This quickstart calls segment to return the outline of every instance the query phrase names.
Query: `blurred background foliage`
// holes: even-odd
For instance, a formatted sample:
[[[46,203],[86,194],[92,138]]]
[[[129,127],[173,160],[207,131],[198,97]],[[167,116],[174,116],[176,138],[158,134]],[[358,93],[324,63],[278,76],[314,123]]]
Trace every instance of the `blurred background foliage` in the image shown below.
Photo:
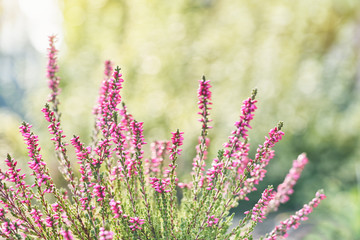
[[[298,209],[312,198],[317,189],[324,188],[328,196],[328,202],[317,211],[323,217],[316,220],[319,229],[336,228],[341,225],[344,229],[323,235],[312,234],[308,239],[341,239],[340,235],[355,240],[356,228],[346,224],[351,218],[359,220],[358,194],[356,171],[360,172],[359,148],[360,110],[359,98],[360,84],[360,5],[357,0],[312,0],[293,1],[273,0],[269,1],[251,0],[234,1],[228,0],[185,0],[181,1],[139,0],[108,0],[86,1],[59,0],[52,15],[44,17],[46,23],[58,15],[57,27],[47,27],[46,35],[58,33],[60,54],[59,58],[62,93],[60,97],[63,114],[63,127],[69,136],[80,134],[84,141],[88,143],[93,121],[91,112],[97,98],[98,88],[103,77],[103,64],[108,58],[121,67],[125,81],[122,96],[129,110],[138,121],[144,121],[145,134],[147,142],[170,138],[170,132],[178,128],[185,133],[185,149],[179,163],[181,175],[190,171],[200,127],[197,114],[197,81],[203,75],[212,80],[213,102],[210,156],[214,156],[232,130],[234,122],[238,120],[242,101],[251,94],[251,89],[258,87],[258,108],[250,134],[253,156],[257,146],[263,142],[265,134],[280,120],[285,122],[285,137],[276,147],[276,156],[270,164],[265,182],[259,189],[264,189],[267,184],[278,185],[286,175],[294,159],[302,152],[306,152],[310,161],[295,189],[291,202],[284,206],[283,210]],[[55,162],[45,122],[40,111],[47,97],[45,62],[46,38],[35,41],[32,34],[35,30],[28,25],[17,34],[6,35],[6,23],[12,15],[7,13],[9,1],[3,0],[0,6],[1,21],[0,84],[0,142],[2,159],[8,151],[21,159],[27,154],[16,130],[23,118],[33,124],[45,149],[51,149],[43,153],[51,163]],[[345,203],[352,215],[338,214]],[[43,13],[39,5],[45,1],[37,0],[39,6],[33,3],[38,15]],[[15,50],[9,52],[6,43],[9,39]],[[23,9],[26,1],[18,0],[18,8]],[[357,205],[357,211],[351,212],[351,206]]]

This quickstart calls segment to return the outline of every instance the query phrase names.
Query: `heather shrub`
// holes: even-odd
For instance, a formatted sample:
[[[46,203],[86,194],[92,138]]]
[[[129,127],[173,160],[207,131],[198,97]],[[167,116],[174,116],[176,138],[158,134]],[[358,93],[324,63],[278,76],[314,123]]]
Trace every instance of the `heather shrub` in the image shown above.
[[[42,156],[37,135],[31,130],[32,126],[24,121],[20,127],[20,131],[26,143],[30,160],[28,164],[35,179],[28,185],[26,174],[22,174],[15,161],[9,154],[5,161],[8,168],[0,171],[0,193],[1,203],[0,214],[1,224],[0,235],[7,239],[210,239],[253,239],[252,234],[256,225],[264,220],[269,212],[277,210],[280,204],[288,201],[294,186],[308,160],[305,154],[299,155],[283,182],[275,190],[273,186],[268,186],[252,209],[244,212],[245,216],[231,229],[233,215],[228,214],[230,210],[238,205],[240,200],[248,200],[247,195],[253,191],[266,174],[266,167],[274,156],[273,146],[284,136],[282,121],[269,131],[263,144],[258,146],[255,156],[249,157],[248,131],[256,109],[256,88],[243,103],[240,116],[228,140],[213,158],[209,158],[207,150],[210,143],[207,132],[211,129],[209,113],[212,103],[211,83],[204,77],[199,81],[198,104],[201,127],[195,156],[192,161],[191,182],[185,182],[178,178],[176,171],[183,144],[183,133],[179,129],[171,133],[171,140],[156,141],[150,144],[151,156],[144,156],[144,148],[143,123],[137,121],[129,112],[121,97],[123,79],[118,66],[114,70],[110,61],[105,62],[105,74],[97,104],[94,109],[95,122],[90,146],[86,146],[78,136],[73,136],[68,143],[63,132],[58,97],[60,93],[56,50],[54,46],[55,37],[51,36],[50,40],[48,70],[49,87],[51,91],[49,99],[42,111],[49,124],[48,128],[60,166],[60,170],[68,184],[68,189],[57,189]],[[311,201],[293,215],[283,221],[261,239],[275,239],[286,236],[289,229],[298,227],[326,195],[320,189]],[[73,157],[68,152],[69,146],[75,149],[79,172],[75,172]]]

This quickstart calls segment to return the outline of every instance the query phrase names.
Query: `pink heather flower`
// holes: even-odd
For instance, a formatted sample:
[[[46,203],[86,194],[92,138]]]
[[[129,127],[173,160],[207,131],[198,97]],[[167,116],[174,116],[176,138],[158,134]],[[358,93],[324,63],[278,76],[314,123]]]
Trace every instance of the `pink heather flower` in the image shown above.
[[[202,127],[205,131],[211,127],[207,125],[207,124],[212,120],[208,119],[209,114],[208,110],[212,109],[208,106],[212,104],[211,100],[211,96],[212,94],[210,90],[211,86],[209,80],[205,80],[205,75],[200,81],[199,79],[198,97],[198,106],[200,110],[201,111],[197,114],[201,115],[201,119],[199,121],[203,123]]]
[[[276,211],[281,203],[285,203],[290,199],[289,196],[290,195],[294,192],[293,188],[300,176],[305,166],[308,162],[308,160],[305,153],[299,155],[297,159],[293,161],[293,165],[283,182],[278,186],[277,191],[275,197],[270,203],[271,208]]]
[[[128,112],[127,108],[124,102],[122,102],[122,109],[120,109],[119,113],[122,118],[120,123],[122,131],[124,135],[124,138],[125,140],[123,144],[124,149],[128,149],[130,147],[130,143],[132,138],[132,134],[131,125],[134,120],[134,117],[129,113]]]
[[[45,220],[45,225],[48,227],[53,227],[55,223],[54,222],[54,218],[51,216],[47,216]]]
[[[1,226],[1,227],[0,231],[5,235],[8,237],[9,237],[12,231],[11,226],[10,228],[10,223],[6,222],[3,222]]]
[[[212,216],[208,216],[208,220],[206,222],[210,228],[211,226],[212,228],[212,226],[217,224],[219,220],[219,218],[215,218],[215,217],[213,214]]]
[[[142,229],[141,227],[142,223],[143,225],[145,221],[144,219],[140,219],[137,217],[130,217],[130,218],[129,222],[134,224],[129,226],[132,231],[136,231],[138,229]]]
[[[113,238],[114,233],[111,231],[104,230],[106,229],[104,227],[100,227],[99,240],[112,240]]]
[[[296,229],[300,225],[300,221],[304,221],[308,219],[307,215],[308,215],[312,212],[315,207],[317,207],[321,200],[325,199],[326,197],[322,191],[323,190],[321,190],[317,192],[315,197],[309,204],[305,204],[302,209],[301,209],[289,218],[284,221],[279,225],[275,227],[275,229],[266,236],[265,240],[274,240],[278,238],[276,237],[286,237],[288,236],[287,231],[291,228]]]
[[[106,187],[104,186],[102,186],[98,184],[97,183],[94,187],[93,194],[93,196],[99,197],[97,199],[97,201],[102,201],[106,195],[106,191],[105,193]]]
[[[59,95],[60,91],[59,86],[60,79],[56,74],[58,70],[57,59],[57,52],[58,52],[54,45],[56,38],[55,36],[50,36],[49,39],[49,43],[50,45],[48,49],[48,60],[47,71],[48,85],[51,90],[51,93],[48,101],[51,102],[55,103],[56,96]]]
[[[66,226],[71,226],[72,224],[69,219],[66,213],[64,212],[61,216],[62,222],[66,224]]]
[[[134,120],[131,124],[132,136],[132,144],[138,153],[137,157],[139,160],[143,158],[143,151],[141,150],[143,145],[146,144],[143,134],[143,122],[138,122]]]
[[[30,200],[33,198],[32,193],[29,189],[29,185],[26,184],[24,180],[26,176],[26,174],[22,174],[22,175],[19,174],[21,170],[16,168],[17,164],[17,163],[9,154],[5,160],[6,165],[10,168],[4,173],[0,170],[0,172],[3,177],[4,178],[0,178],[9,182],[13,182],[15,184],[16,192],[15,192],[19,199],[22,203],[24,203],[29,206],[30,204]],[[9,189],[10,191],[14,191],[14,190],[11,186]],[[23,198],[25,199],[20,199],[21,198],[19,197]]]
[[[8,211],[5,209],[4,208],[0,208],[0,218],[4,216],[5,216],[5,215]]]
[[[169,149],[170,156],[169,157],[171,161],[172,162],[168,165],[170,169],[166,169],[164,175],[164,177],[169,177],[171,182],[170,187],[171,188],[175,187],[172,185],[177,183],[174,183],[178,180],[176,177],[175,170],[177,166],[176,163],[177,156],[181,154],[182,149],[178,148],[182,145],[183,145],[183,141],[184,139],[182,135],[184,134],[183,132],[179,132],[179,130],[175,131],[177,132],[172,132],[172,136],[171,141],[172,139],[172,145]]]
[[[193,165],[191,174],[196,176],[198,172],[198,178],[200,179],[195,179],[195,181],[200,188],[202,188],[204,180],[203,173],[205,170],[205,165],[206,167],[205,161],[207,158],[208,150],[207,152],[208,145],[209,147],[210,140],[209,138],[205,138],[199,137],[199,143],[196,147],[196,151],[197,153],[194,159],[193,160],[192,167]]]
[[[117,106],[121,101],[120,90],[122,86],[123,79],[121,78],[122,74],[119,72],[121,68],[117,67],[114,72],[113,76],[108,82],[109,86],[108,87],[108,94],[103,98],[99,104],[99,112],[100,116],[97,122],[97,125],[101,130],[105,138],[98,142],[94,150],[94,151],[98,156],[97,160],[94,157],[92,164],[98,167],[102,164],[105,159],[109,157],[110,153],[109,149],[111,145],[111,136],[114,131],[116,127],[116,123],[114,121],[116,112],[119,110]]]
[[[121,69],[117,67],[114,72],[112,77],[108,82],[108,87],[106,90],[108,94],[102,99],[100,99],[99,106],[99,114],[101,114],[101,118],[99,122],[98,121],[98,126],[100,127],[106,137],[108,130],[106,126],[109,124],[107,123],[112,121],[113,113],[114,111],[118,111],[117,105],[121,102],[121,98],[120,91],[122,87],[122,83],[125,81],[121,78],[122,74],[118,71]]]
[[[70,140],[75,149],[77,159],[80,160],[76,163],[80,164],[80,169],[79,171],[81,175],[80,181],[85,182],[90,182],[91,176],[92,178],[92,173],[91,168],[89,162],[90,161],[91,147],[89,147],[85,148],[83,143],[80,142],[79,137],[80,136],[75,136]]]
[[[170,159],[173,160],[175,159],[176,155],[179,155],[182,150],[183,149],[179,149],[180,146],[183,145],[183,140],[184,140],[183,136],[184,132],[179,132],[179,130],[176,132],[174,132],[173,131],[171,141],[172,139],[172,145],[170,149]],[[175,166],[170,166],[169,164],[170,168],[172,168]]]
[[[107,96],[110,91],[109,87],[109,83],[111,76],[112,71],[113,73],[113,69],[111,61],[105,61],[105,68],[104,72],[105,76],[104,80],[103,80],[100,88],[100,92],[98,101],[98,105],[95,106],[93,112],[96,115],[100,114],[100,106]]]
[[[214,159],[213,164],[212,162],[212,167],[207,171],[206,176],[207,174],[207,179],[208,185],[206,189],[209,190],[215,189],[214,188],[214,184],[213,180],[218,177],[222,175],[223,174],[224,162],[217,160],[219,159]]]
[[[160,193],[168,192],[171,190],[165,188],[170,184],[170,180],[169,178],[163,179],[159,179],[155,177],[149,177],[150,181],[151,187],[155,189],[156,191]]]
[[[56,220],[60,218],[60,213],[64,211],[60,206],[58,203],[55,203],[51,205],[51,207],[54,213],[52,217]]]
[[[99,157],[100,158],[92,158],[92,165],[96,166],[100,166],[107,157],[109,157],[111,152],[110,153],[111,140],[107,138],[98,142],[98,143],[94,151]]]
[[[123,133],[123,126],[122,128],[121,124],[117,124],[117,126],[114,122],[111,126],[110,131],[113,143],[115,144],[115,147],[111,150],[114,152],[121,158],[124,153],[125,153],[126,137]]]
[[[39,228],[42,228],[42,224],[43,220],[41,217],[42,217],[42,214],[40,210],[32,209],[30,213],[30,214]]]
[[[21,169],[16,169],[17,162],[8,155],[7,159],[5,159],[5,161],[6,165],[10,168],[6,171],[5,175],[8,176],[4,179],[7,181],[17,183],[18,185],[17,187],[26,185],[24,184],[26,183],[22,180],[25,178],[26,174],[19,175],[19,171],[20,173]]]
[[[30,161],[28,162],[29,166],[33,171],[32,175],[36,176],[37,182],[39,187],[43,184],[48,185],[49,188],[45,189],[45,191],[52,191],[53,185],[50,180],[51,180],[51,178],[46,169],[46,163],[42,160],[42,156],[40,153],[41,148],[38,145],[38,136],[34,135],[30,130],[32,126],[29,124],[24,122],[19,128],[24,138],[24,140],[28,147],[27,148],[29,153],[28,156],[30,157]],[[32,185],[32,187],[34,186],[36,185]]]
[[[244,212],[244,214],[248,214],[251,213],[251,219],[256,222],[261,222],[263,221],[261,220],[266,218],[265,215],[269,202],[274,198],[275,194],[272,188],[267,188],[269,189],[265,189],[261,197],[257,203],[253,208],[251,212],[249,211]]]
[[[25,222],[24,221],[19,219],[15,219],[14,221],[10,221],[8,220],[3,222],[1,226],[0,231],[1,235],[4,236],[4,235],[9,238],[6,239],[14,239],[14,233],[17,233],[19,229],[23,230],[27,230],[21,225]]]
[[[180,182],[176,185],[180,188],[183,189],[185,188],[190,189],[193,187],[193,183],[192,182],[188,183],[185,183]]]
[[[145,159],[145,164],[144,171],[145,175],[149,175],[150,173],[154,173],[160,175],[159,173],[160,173],[162,169],[160,167],[164,160],[164,157],[170,147],[170,142],[168,141],[156,141],[152,143],[151,144],[151,158],[149,159]]]
[[[108,78],[110,78],[113,71],[112,62],[110,60],[106,60],[108,61],[105,61],[105,66],[104,75]]]
[[[61,228],[60,233],[64,239],[65,240],[72,240],[75,238],[73,238],[71,230],[66,230],[62,229]]]
[[[119,218],[123,212],[121,209],[121,205],[120,201],[116,201],[113,199],[111,199],[109,204],[112,211],[114,215],[114,218]]]
[[[55,150],[59,150],[64,151],[65,148],[68,144],[62,141],[62,137],[63,138],[67,137],[63,134],[63,130],[60,127],[60,122],[57,121],[53,111],[51,111],[48,104],[46,104],[45,108],[44,108],[40,111],[44,112],[45,117],[46,119],[50,124],[48,127],[49,133],[55,136],[50,140],[54,141],[55,145]]]
[[[282,122],[280,122],[278,126],[270,130],[269,137],[265,137],[265,141],[264,144],[259,146],[257,150],[257,153],[254,160],[248,159],[247,170],[249,173],[250,177],[246,178],[244,182],[240,180],[240,187],[236,188],[237,192],[233,192],[233,194],[237,194],[240,199],[249,199],[245,196],[249,193],[256,190],[255,185],[259,184],[260,180],[261,182],[265,176],[266,172],[267,172],[265,168],[268,164],[270,160],[274,157],[274,151],[270,148],[273,148],[277,142],[281,140],[284,133],[280,130],[282,126]],[[239,179],[243,178],[243,176],[238,176]]]
[[[242,113],[240,117],[240,121],[234,123],[236,129],[232,132],[232,136],[229,137],[229,141],[224,144],[225,150],[224,155],[228,158],[233,157],[237,163],[242,160],[242,156],[248,156],[249,146],[246,142],[242,142],[241,138],[246,141],[248,136],[247,131],[248,133],[248,128],[251,129],[250,122],[254,116],[253,112],[257,109],[256,104],[257,100],[255,98],[257,92],[256,88],[253,92],[251,97],[243,101],[242,109]]]
[[[194,174],[195,170],[198,168],[200,168],[201,171],[204,171],[205,166],[205,162],[204,162],[207,158],[208,150],[207,152],[208,145],[209,147],[210,140],[209,138],[205,138],[205,145],[204,143],[205,148],[202,150],[201,150],[200,149],[201,141],[201,137],[199,137],[198,142],[199,140],[199,144],[196,147],[196,152],[197,152],[196,156],[193,160],[193,164],[192,162],[193,167],[192,170],[193,170],[192,174]],[[202,151],[202,156],[203,154],[202,160],[203,158],[202,164],[198,163],[200,162],[200,155],[201,151]]]

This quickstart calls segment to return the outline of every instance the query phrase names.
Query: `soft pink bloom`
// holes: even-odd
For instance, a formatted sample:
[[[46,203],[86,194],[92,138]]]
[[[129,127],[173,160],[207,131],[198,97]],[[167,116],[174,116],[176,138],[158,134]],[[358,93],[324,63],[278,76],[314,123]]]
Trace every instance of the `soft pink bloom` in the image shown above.
[[[92,173],[89,161],[90,161],[91,157],[90,156],[91,152],[91,148],[87,147],[85,148],[83,143],[80,142],[79,137],[80,136],[74,136],[70,141],[73,146],[74,146],[76,154],[76,156],[79,161],[76,163],[80,164],[80,168],[79,171],[81,175],[80,181],[85,182],[89,182],[92,177]]]
[[[248,156],[249,146],[246,142],[248,129],[251,129],[250,122],[253,119],[255,110],[257,109],[256,104],[257,100],[255,100],[256,92],[255,89],[252,96],[244,101],[242,107],[242,113],[240,117],[240,121],[235,122],[236,129],[232,132],[232,134],[229,138],[228,142],[224,144],[225,150],[224,155],[228,158],[233,157],[237,165],[241,162],[243,156]]]
[[[209,190],[215,189],[214,188],[214,184],[213,180],[216,178],[217,178],[223,174],[224,162],[219,162],[219,160],[218,159],[214,159],[213,164],[212,162],[212,167],[208,170],[206,174],[207,174],[207,182],[208,184],[206,189]]]
[[[120,205],[121,204],[120,201],[116,201],[113,199],[111,199],[109,204],[112,211],[114,215],[114,218],[119,218],[123,212]]]
[[[100,88],[100,92],[98,101],[98,105],[95,106],[93,110],[93,113],[96,115],[100,114],[101,112],[100,106],[104,101],[106,98],[110,90],[109,87],[109,83],[111,76],[112,71],[113,73],[113,69],[111,61],[105,61],[105,68],[104,72],[105,76]]]
[[[265,240],[275,240],[279,237],[287,237],[288,235],[287,231],[291,228],[296,229],[300,225],[300,221],[304,221],[308,219],[307,215],[308,215],[312,212],[315,207],[317,207],[321,200],[325,199],[326,197],[323,193],[322,191],[318,191],[315,196],[309,204],[305,204],[302,209],[301,209],[289,218],[284,221],[281,222],[280,225],[276,226],[275,229],[266,236]]]
[[[45,223],[47,227],[52,227],[57,223],[54,222],[54,218],[51,216],[47,216],[45,220]]]
[[[67,230],[61,229],[60,232],[61,235],[63,236],[64,240],[72,240],[74,239],[72,234],[71,230]]]
[[[271,209],[275,210],[276,211],[281,203],[285,203],[290,199],[289,196],[294,192],[293,188],[300,176],[305,166],[308,162],[308,160],[305,153],[304,153],[300,155],[299,155],[297,159],[293,161],[293,163],[292,167],[283,182],[278,186],[277,191],[275,197],[270,203]]]
[[[206,130],[210,128],[212,128],[207,124],[212,120],[208,119],[209,114],[208,110],[212,109],[208,106],[212,104],[211,99],[212,92],[211,94],[210,88],[212,87],[209,80],[205,80],[205,76],[199,81],[198,96],[198,106],[200,110],[201,111],[197,114],[201,115],[201,119],[198,121],[202,122],[202,129]]]
[[[130,218],[129,222],[132,223],[133,223],[133,224],[129,226],[132,231],[136,231],[138,229],[142,229],[141,227],[142,223],[143,225],[145,221],[144,219],[137,218],[139,217],[130,217]]]
[[[159,174],[160,173],[162,169],[160,169],[161,164],[163,163],[165,154],[168,154],[168,150],[170,147],[170,142],[168,141],[156,141],[152,143],[151,144],[151,158],[149,159],[145,159],[144,173],[147,175],[151,174],[149,173]]]
[[[49,39],[50,46],[48,49],[48,62],[47,69],[48,85],[51,90],[51,93],[48,101],[50,102],[54,102],[54,104],[56,100],[56,96],[59,95],[60,91],[59,86],[60,79],[56,74],[58,70],[57,59],[57,52],[58,52],[54,45],[54,44],[56,40],[56,36],[50,36]]]
[[[60,126],[60,123],[56,117],[54,112],[50,110],[50,108],[48,104],[46,104],[45,109],[44,107],[41,111],[44,113],[45,117],[45,118],[50,124],[48,127],[49,133],[55,136],[50,140],[54,141],[55,145],[55,150],[65,151],[65,148],[68,144],[64,142],[63,142],[62,138],[63,138],[67,137],[63,134],[63,131]]]
[[[272,188],[268,189],[265,189],[261,197],[255,206],[253,207],[252,211],[248,211],[244,212],[244,214],[248,214],[251,213],[251,219],[256,222],[262,222],[262,219],[266,219],[265,214],[270,201],[274,198],[275,193],[274,193]]]
[[[104,229],[106,228],[102,227],[100,229],[99,238],[100,236],[99,240],[112,240],[114,235],[115,234],[111,231],[108,231]]]
[[[102,201],[106,195],[106,187],[102,186],[98,184],[97,183],[94,187],[93,193],[93,197],[97,197],[97,201]]]
[[[107,95],[100,99],[98,112],[99,118],[97,122],[97,126],[101,131],[104,137],[105,138],[98,142],[94,150],[94,151],[98,156],[98,158],[92,158],[92,164],[97,167],[100,167],[104,160],[108,158],[111,154],[110,150],[112,135],[118,125],[115,122],[115,116],[117,111],[120,111],[117,107],[121,100],[120,89],[121,91],[123,81],[124,81],[121,77],[120,68],[117,67],[114,72],[113,77],[109,79],[108,84]]]
[[[170,148],[170,160],[174,160],[176,155],[179,155],[182,150],[183,149],[179,149],[180,146],[183,145],[183,140],[184,140],[183,136],[184,132],[181,132],[177,131],[172,133],[172,139],[171,137],[172,142],[172,146]],[[169,164],[170,168],[172,168],[175,166],[170,166]]]
[[[101,117],[99,122],[98,123],[99,127],[100,127],[104,134],[106,134],[108,130],[107,127],[108,126],[108,122],[112,122],[113,114],[114,111],[118,111],[117,105],[121,102],[121,98],[120,91],[122,88],[122,83],[125,81],[121,78],[122,74],[118,71],[120,71],[120,68],[116,68],[114,72],[112,78],[109,79],[108,84],[106,91],[107,94],[101,99],[99,101],[99,114],[101,114]]]
[[[219,220],[219,218],[215,218],[215,217],[213,214],[212,216],[208,216],[208,220],[206,222],[209,227],[213,227],[212,226],[217,224]]]
[[[142,146],[146,144],[143,133],[143,122],[138,122],[134,120],[131,124],[132,136],[132,140],[131,142],[135,152],[137,160],[141,160],[143,157],[144,150],[143,152],[142,147]]]
[[[23,197],[26,199],[22,199],[21,202],[24,203],[29,204],[32,197],[31,198],[31,193],[28,188],[30,186],[26,184],[24,180],[26,176],[26,174],[19,174],[21,170],[20,168],[16,168],[17,164],[17,162],[8,155],[6,159],[5,160],[6,165],[10,168],[4,173],[0,170],[1,176],[2,174],[4,180],[15,183],[16,193],[19,197]],[[9,188],[10,191],[14,191],[13,187]]]
[[[155,189],[157,192],[162,193],[171,191],[166,187],[170,184],[170,180],[169,178],[163,179],[159,179],[155,177],[149,177],[150,181],[151,187]]]
[[[30,213],[30,214],[32,217],[34,221],[40,229],[42,227],[43,219],[41,218],[43,214],[42,214],[40,210],[38,210],[32,209]]]
[[[52,191],[53,185],[50,180],[51,180],[51,178],[46,168],[46,163],[43,161],[42,156],[40,153],[41,148],[38,145],[38,136],[35,135],[30,131],[32,126],[29,124],[24,122],[19,128],[24,138],[24,140],[28,147],[27,148],[29,153],[28,156],[30,157],[30,161],[28,162],[29,166],[33,171],[32,175],[36,176],[38,186],[42,186],[43,184],[47,185],[47,188],[43,191],[50,192]],[[36,185],[32,185],[33,188]]]
[[[263,180],[267,171],[265,168],[268,164],[270,160],[274,157],[274,152],[272,149],[277,142],[281,140],[284,133],[280,130],[282,126],[282,123],[279,123],[279,126],[271,129],[269,133],[269,137],[265,137],[265,141],[263,145],[259,145],[256,155],[254,160],[246,158],[247,164],[247,168],[246,168],[249,173],[249,177],[245,178],[245,181],[240,181],[240,188],[237,188],[238,192],[233,193],[238,195],[240,199],[247,199],[246,195],[251,192],[256,190],[255,185],[259,184],[259,182]],[[241,171],[242,174],[238,176],[238,179],[242,179],[243,171]]]

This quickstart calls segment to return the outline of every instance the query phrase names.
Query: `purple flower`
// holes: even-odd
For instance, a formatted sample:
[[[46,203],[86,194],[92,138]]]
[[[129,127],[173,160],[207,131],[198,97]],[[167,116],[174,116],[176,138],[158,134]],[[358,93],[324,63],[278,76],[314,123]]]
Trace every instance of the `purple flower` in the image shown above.
[[[272,188],[267,188],[269,189],[265,189],[261,197],[257,203],[256,203],[251,212],[251,219],[255,222],[261,222],[263,221],[261,220],[266,218],[265,215],[267,211],[266,211],[270,201],[274,198],[275,193],[274,193]],[[245,214],[249,214],[250,212],[251,211],[247,211],[243,213]]]
[[[55,103],[57,95],[59,95],[60,91],[59,86],[60,79],[56,74],[58,70],[57,59],[57,52],[58,52],[54,45],[54,44],[56,40],[56,36],[50,36],[49,39],[50,46],[48,49],[48,62],[47,69],[48,85],[51,90],[51,93],[48,101],[51,102]]]
[[[141,219],[137,217],[130,217],[130,218],[129,222],[133,224],[129,226],[132,231],[137,231],[135,230],[140,229],[141,231],[141,228],[142,230],[141,225],[144,224],[145,220],[143,219]]]
[[[72,234],[71,230],[66,230],[62,229],[61,228],[60,233],[64,239],[65,240],[72,240],[74,239]]]
[[[104,229],[106,228],[102,227],[100,229],[99,238],[100,236],[99,240],[112,240],[113,238],[114,233],[112,231],[108,231]]]
[[[318,191],[316,194],[315,198],[312,199],[309,204],[305,204],[302,209],[301,209],[289,218],[284,221],[281,222],[280,225],[276,226],[275,229],[266,236],[265,240],[274,240],[278,238],[279,237],[287,237],[288,235],[287,231],[291,228],[296,229],[300,225],[300,221],[304,221],[308,219],[307,215],[309,215],[313,210],[313,209],[317,207],[321,200],[325,199],[326,197],[322,191]]]

